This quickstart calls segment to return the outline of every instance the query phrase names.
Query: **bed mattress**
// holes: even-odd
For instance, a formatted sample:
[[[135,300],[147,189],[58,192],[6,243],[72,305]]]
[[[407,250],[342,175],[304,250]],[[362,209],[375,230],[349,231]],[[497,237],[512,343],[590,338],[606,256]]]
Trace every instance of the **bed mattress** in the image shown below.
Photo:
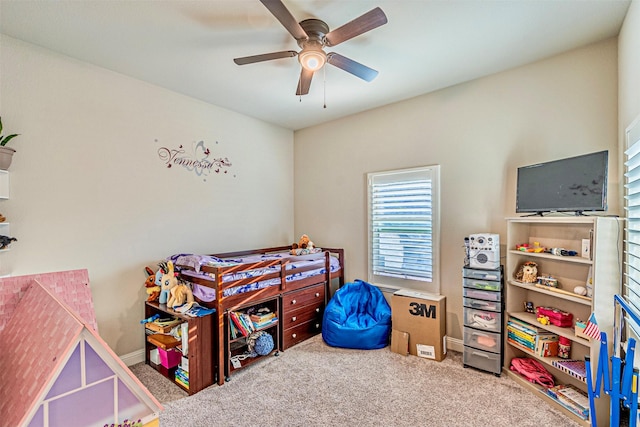
[[[313,276],[326,274],[325,259],[319,252],[315,254],[298,256],[293,256],[286,252],[267,254],[259,254],[233,258],[220,258],[209,255],[181,254],[175,255],[169,258],[178,268],[182,268],[181,273],[187,277],[195,277],[213,280],[214,274],[202,271],[202,266],[228,266],[240,264],[283,259],[287,259],[286,270],[286,281],[291,282]],[[257,277],[267,274],[280,271],[280,265],[270,267],[249,270],[223,275],[222,283],[238,280]],[[222,292],[225,297],[233,295],[252,291],[279,284],[281,279],[269,279],[226,289]],[[215,300],[215,289],[193,283],[193,294],[202,301],[210,302]],[[338,259],[330,256],[330,274],[340,270],[340,263]],[[298,273],[294,270],[316,265],[318,269],[311,269]]]

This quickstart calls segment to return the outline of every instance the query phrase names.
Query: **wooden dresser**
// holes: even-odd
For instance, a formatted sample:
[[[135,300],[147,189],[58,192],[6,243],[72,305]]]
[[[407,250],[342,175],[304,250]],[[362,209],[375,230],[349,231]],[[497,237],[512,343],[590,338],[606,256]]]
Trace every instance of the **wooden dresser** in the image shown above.
[[[321,332],[323,315],[326,304],[326,283],[320,283],[315,285],[282,294],[281,313],[281,323],[282,327],[281,340],[281,348],[285,350]]]

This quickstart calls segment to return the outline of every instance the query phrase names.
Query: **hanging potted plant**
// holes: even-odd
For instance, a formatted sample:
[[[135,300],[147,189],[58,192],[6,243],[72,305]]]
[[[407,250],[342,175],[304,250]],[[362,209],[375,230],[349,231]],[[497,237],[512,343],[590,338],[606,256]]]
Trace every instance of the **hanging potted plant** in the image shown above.
[[[13,134],[5,136],[2,136],[2,132],[3,128],[1,118],[0,116],[0,169],[4,170],[8,169],[11,163],[13,154],[17,151],[10,147],[6,147],[6,145],[10,140],[19,135],[20,134]]]

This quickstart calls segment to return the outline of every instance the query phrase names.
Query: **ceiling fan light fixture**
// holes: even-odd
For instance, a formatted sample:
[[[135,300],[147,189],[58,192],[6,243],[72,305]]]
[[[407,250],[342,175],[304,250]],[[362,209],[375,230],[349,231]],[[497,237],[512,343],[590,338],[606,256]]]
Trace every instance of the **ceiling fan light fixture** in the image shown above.
[[[326,62],[327,57],[324,51],[318,46],[306,46],[298,55],[298,59],[302,67],[309,71],[315,72],[323,67]]]

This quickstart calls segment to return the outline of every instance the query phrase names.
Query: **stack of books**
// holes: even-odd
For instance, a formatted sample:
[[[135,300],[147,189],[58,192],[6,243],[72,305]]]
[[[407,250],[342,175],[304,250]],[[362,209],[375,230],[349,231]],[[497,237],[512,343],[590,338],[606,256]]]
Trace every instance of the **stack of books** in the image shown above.
[[[255,328],[258,329],[265,327],[273,323],[278,320],[276,314],[272,312],[258,312],[249,316]]]
[[[507,325],[507,340],[521,349],[530,353],[535,354],[541,357],[555,357],[558,353],[558,336],[552,333],[529,324],[516,318],[509,317]]]
[[[181,368],[183,367],[179,367],[176,369],[175,376],[175,381],[187,389],[189,389],[189,376],[188,372]]]
[[[586,393],[571,385],[556,385],[556,386],[546,389],[546,394],[551,397],[563,406],[584,420],[588,420],[589,416],[589,399]]]

